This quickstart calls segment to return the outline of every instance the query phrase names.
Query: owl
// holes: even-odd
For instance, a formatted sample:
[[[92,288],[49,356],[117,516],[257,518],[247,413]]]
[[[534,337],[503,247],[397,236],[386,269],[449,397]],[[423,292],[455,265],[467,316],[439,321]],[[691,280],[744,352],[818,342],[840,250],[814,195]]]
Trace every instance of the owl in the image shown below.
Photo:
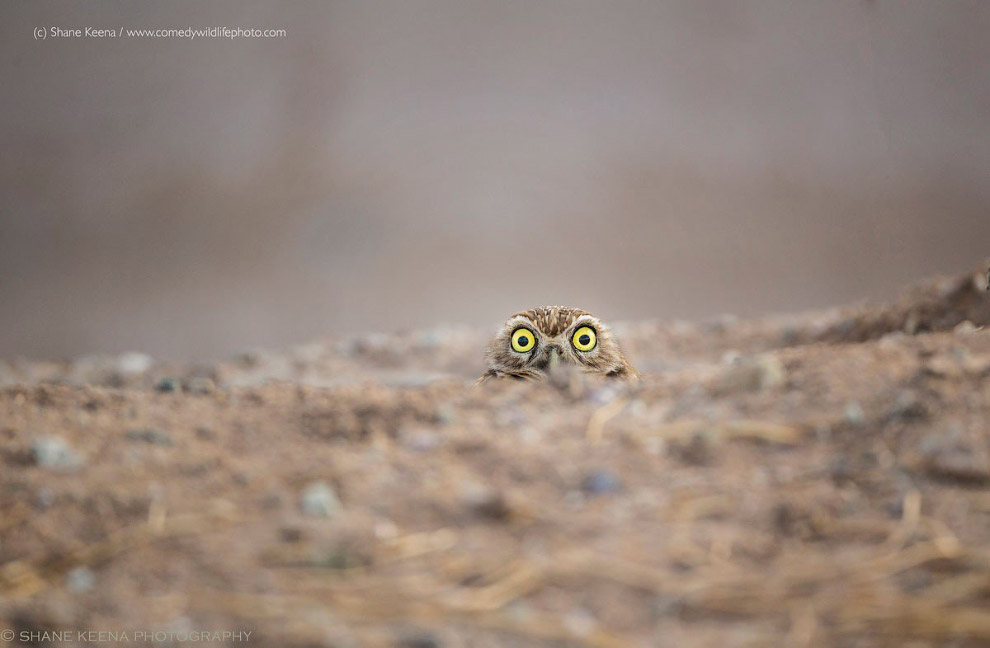
[[[638,374],[625,358],[607,326],[594,316],[583,310],[558,306],[546,306],[516,313],[510,317],[489,345],[486,354],[487,370],[477,382],[482,383],[495,378],[508,378],[538,380],[546,378],[559,367],[569,367],[585,373],[624,379],[636,379]]]

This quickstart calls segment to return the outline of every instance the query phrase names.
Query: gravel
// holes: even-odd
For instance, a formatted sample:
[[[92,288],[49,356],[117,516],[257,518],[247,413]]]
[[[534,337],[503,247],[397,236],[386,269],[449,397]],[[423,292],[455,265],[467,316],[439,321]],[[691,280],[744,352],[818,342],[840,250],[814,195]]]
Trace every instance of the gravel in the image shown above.
[[[96,581],[95,573],[88,567],[82,566],[70,570],[65,576],[65,586],[71,591],[78,593],[83,593],[92,589]]]
[[[81,467],[85,462],[84,458],[72,449],[62,438],[54,436],[37,439],[32,445],[32,453],[38,466],[56,471],[70,471]]]
[[[181,384],[178,379],[171,377],[163,377],[156,382],[155,387],[156,392],[169,393],[179,392],[181,389]]]
[[[333,488],[325,482],[319,481],[310,484],[304,488],[300,496],[300,506],[303,513],[308,516],[315,517],[334,517],[342,511],[342,506]]]
[[[619,477],[612,472],[607,470],[597,470],[589,473],[584,477],[581,484],[581,488],[584,493],[594,496],[612,493],[616,492],[622,489],[623,485]]]

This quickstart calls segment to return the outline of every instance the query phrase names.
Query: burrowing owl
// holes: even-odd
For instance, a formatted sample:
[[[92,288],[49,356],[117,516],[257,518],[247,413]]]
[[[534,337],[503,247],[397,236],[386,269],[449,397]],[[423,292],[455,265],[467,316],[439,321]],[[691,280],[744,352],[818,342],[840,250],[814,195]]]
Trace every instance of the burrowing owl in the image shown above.
[[[586,373],[634,380],[638,374],[625,358],[607,326],[594,316],[583,310],[557,306],[535,308],[512,315],[489,345],[486,354],[487,370],[478,382],[496,378],[543,379],[558,367],[570,366]]]

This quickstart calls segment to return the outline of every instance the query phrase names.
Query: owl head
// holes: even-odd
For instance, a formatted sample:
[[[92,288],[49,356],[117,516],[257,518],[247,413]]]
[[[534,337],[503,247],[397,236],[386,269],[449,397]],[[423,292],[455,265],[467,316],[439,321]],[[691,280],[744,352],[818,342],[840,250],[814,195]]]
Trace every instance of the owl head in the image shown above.
[[[558,306],[546,306],[516,313],[509,318],[489,345],[486,356],[487,370],[480,381],[498,378],[543,379],[558,368],[571,368],[582,372],[617,378],[637,378],[637,373],[624,357],[610,330],[601,320],[583,310]]]

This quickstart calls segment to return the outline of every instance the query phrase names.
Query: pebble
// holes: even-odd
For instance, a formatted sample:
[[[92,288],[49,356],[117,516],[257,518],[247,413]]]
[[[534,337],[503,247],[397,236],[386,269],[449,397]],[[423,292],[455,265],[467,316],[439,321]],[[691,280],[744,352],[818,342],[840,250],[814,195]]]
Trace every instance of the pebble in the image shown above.
[[[460,500],[466,507],[478,516],[495,520],[505,519],[511,514],[511,510],[504,496],[498,491],[476,483],[468,483],[461,485]]]
[[[929,413],[928,409],[920,399],[913,393],[909,391],[902,391],[898,395],[894,403],[888,411],[888,417],[892,419],[912,420],[913,419],[923,419],[927,417]]]
[[[303,514],[313,517],[334,517],[341,512],[342,506],[333,488],[325,482],[320,481],[312,483],[305,487],[300,496],[300,506]]]
[[[606,470],[598,470],[588,473],[583,479],[581,485],[581,490],[585,493],[593,496],[611,493],[621,490],[623,485],[621,480],[613,472]]]
[[[53,436],[39,439],[32,444],[32,452],[37,464],[42,467],[57,471],[69,471],[81,467],[86,461],[78,454],[60,437]]]
[[[965,335],[977,332],[978,328],[972,321],[966,320],[956,325],[952,332],[958,335]]]
[[[155,386],[155,390],[162,393],[171,393],[180,391],[181,387],[180,381],[178,379],[171,377],[163,377],[156,382]]]
[[[65,585],[71,591],[78,593],[86,592],[92,589],[95,583],[95,573],[88,567],[82,566],[73,569],[66,573],[65,578]]]
[[[173,441],[170,435],[163,431],[155,428],[147,428],[143,429],[132,429],[127,432],[127,439],[134,441],[141,441],[155,445],[164,446],[169,446],[173,445]]]
[[[846,422],[850,425],[857,427],[861,426],[865,421],[865,413],[861,405],[856,401],[851,401],[844,407],[844,415]]]
[[[142,374],[149,370],[153,364],[153,359],[149,356],[145,354],[137,352],[126,352],[117,357],[116,367],[117,371],[125,376],[133,376]]]

